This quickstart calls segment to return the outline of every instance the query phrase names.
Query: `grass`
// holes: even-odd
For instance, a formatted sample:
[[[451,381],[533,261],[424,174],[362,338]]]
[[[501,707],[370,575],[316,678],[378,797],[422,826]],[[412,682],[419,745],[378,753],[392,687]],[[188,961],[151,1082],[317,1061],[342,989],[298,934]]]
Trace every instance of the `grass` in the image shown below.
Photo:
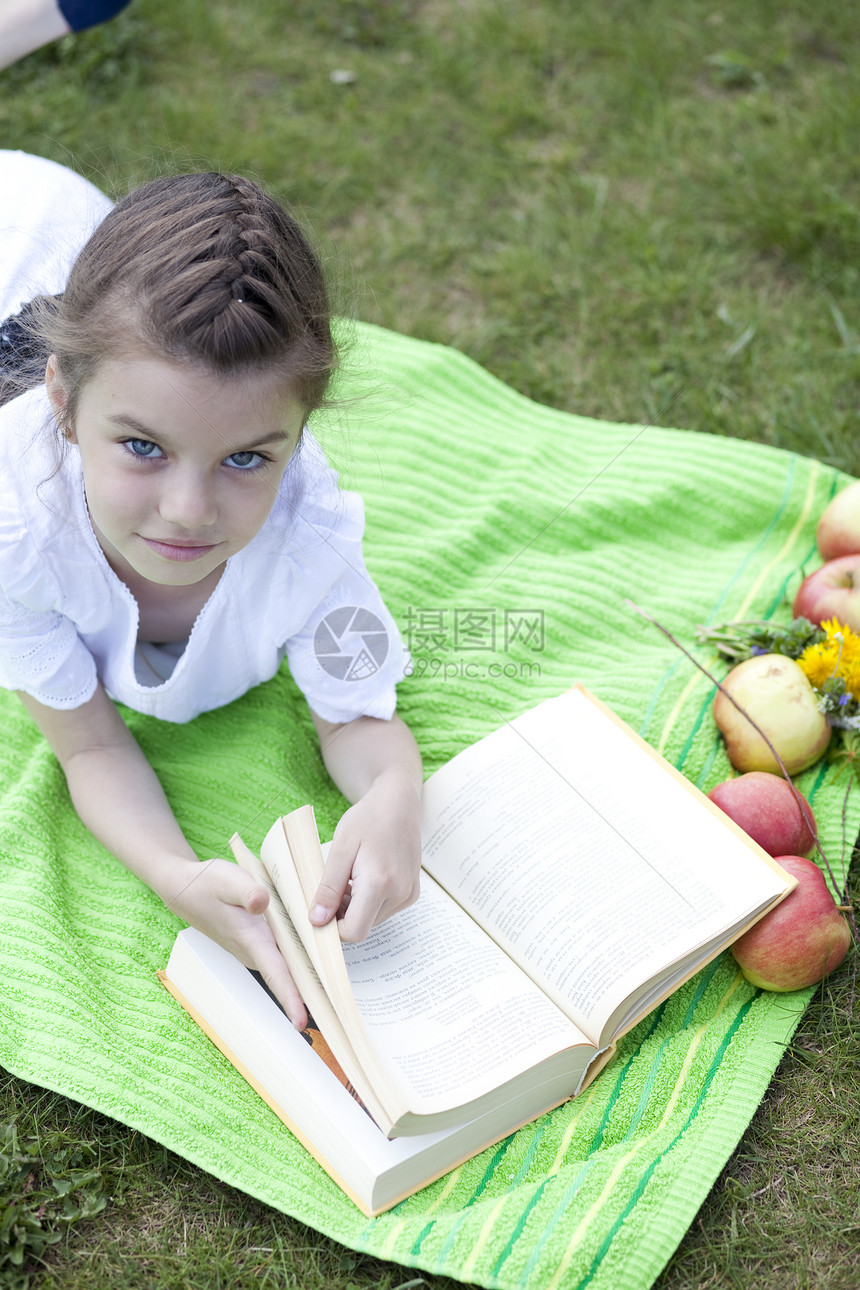
[[[296,207],[316,234],[346,312],[408,333],[457,345],[510,384],[542,402],[608,419],[648,421],[752,439],[807,453],[860,475],[857,414],[860,367],[860,107],[857,23],[845,0],[639,0],[311,0],[161,4],[137,0],[113,23],[42,51],[0,75],[2,142],[72,164],[113,193],[165,169],[204,164],[252,172]],[[38,1139],[38,1167],[6,1152],[7,1183],[34,1202],[21,1220],[26,1258],[0,1264],[0,1283],[87,1290],[103,1287],[324,1286],[339,1290],[456,1284],[361,1258],[219,1183],[129,1129],[10,1077],[2,1086],[3,1120],[17,1123],[18,1157]],[[860,1279],[858,1018],[848,970],[818,993],[750,1130],[660,1280],[659,1289],[853,1287]],[[89,1208],[70,1219],[51,1197],[67,1186]]]

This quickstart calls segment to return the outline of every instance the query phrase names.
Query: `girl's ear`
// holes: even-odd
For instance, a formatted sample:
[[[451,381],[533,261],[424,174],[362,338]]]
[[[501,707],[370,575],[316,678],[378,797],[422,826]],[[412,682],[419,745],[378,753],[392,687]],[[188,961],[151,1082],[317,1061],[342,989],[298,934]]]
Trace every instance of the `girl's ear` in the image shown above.
[[[51,354],[47,361],[45,377],[46,389],[53,413],[64,438],[71,442],[76,442],[73,427],[69,424],[67,416],[68,402],[68,394],[60,373],[56,355]]]

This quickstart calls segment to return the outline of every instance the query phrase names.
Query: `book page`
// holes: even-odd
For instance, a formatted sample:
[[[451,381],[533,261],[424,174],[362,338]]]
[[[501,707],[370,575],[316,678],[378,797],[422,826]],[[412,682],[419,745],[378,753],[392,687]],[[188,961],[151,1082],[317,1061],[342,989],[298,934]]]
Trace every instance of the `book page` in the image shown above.
[[[588,1044],[587,1039],[432,879],[423,874],[420,900],[376,928],[363,943],[343,945],[349,979],[364,1026],[378,1053],[398,1073],[414,1110],[425,1114],[478,1097],[548,1057],[569,1047]]]
[[[269,832],[263,846],[266,870],[236,836],[231,843],[237,860],[270,889],[268,916],[289,967],[302,966],[294,975],[332,1048],[376,1120],[387,1133],[406,1111],[418,1116],[450,1111],[481,1096],[554,1054],[589,1041],[444,891],[427,878],[418,903],[380,925],[361,945],[341,944],[334,923],[322,931],[333,934],[344,984],[334,994],[325,973],[328,965],[308,923],[303,937],[295,922],[306,917],[306,903],[289,845],[283,847],[285,816]],[[427,1005],[435,997],[435,1011]]]
[[[757,912],[786,888],[774,865],[717,810],[583,692],[575,690],[539,706],[457,756],[424,784],[424,866],[597,1044],[606,1020],[628,995],[675,960]]]
[[[384,1104],[379,1098],[379,1090],[367,1085],[362,1061],[342,1020],[328,995],[306,946],[268,873],[260,861],[246,846],[238,835],[234,835],[230,844],[238,864],[269,891],[269,904],[265,915],[280,951],[309,1011],[314,1014],[340,1066],[344,1068],[352,1085],[362,1084],[363,1104],[378,1123],[387,1123],[388,1115]]]

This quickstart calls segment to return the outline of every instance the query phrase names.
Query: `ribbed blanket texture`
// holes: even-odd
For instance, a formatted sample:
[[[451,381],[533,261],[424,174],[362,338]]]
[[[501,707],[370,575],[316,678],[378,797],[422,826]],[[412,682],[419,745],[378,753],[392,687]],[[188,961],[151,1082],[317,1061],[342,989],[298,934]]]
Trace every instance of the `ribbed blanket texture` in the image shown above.
[[[668,1260],[748,1124],[810,995],[765,994],[748,985],[724,953],[626,1037],[618,1057],[584,1095],[536,1121],[373,1221],[360,1214],[168,995],[157,979],[180,925],[154,895],[95,844],[73,814],[59,767],[13,696],[4,694],[0,834],[3,880],[0,886],[0,1058],[12,1073],[109,1114],[234,1185],[357,1250],[487,1287],[646,1290]],[[728,668],[694,640],[695,625],[729,619],[790,617],[789,595],[815,557],[814,522],[844,477],[813,460],[709,434],[603,423],[535,406],[453,350],[359,325],[349,363],[362,382],[344,378],[339,406],[317,430],[345,485],[362,491],[367,505],[367,561],[412,650],[415,670],[399,689],[399,709],[418,737],[428,770],[536,702],[582,680],[700,787],[707,789],[731,772],[711,716],[712,684],[626,602],[641,604],[721,676]],[[198,855],[224,855],[234,829],[255,847],[276,816],[311,800],[326,838],[345,806],[324,772],[303,700],[285,672],[230,706],[178,728],[127,713]],[[844,872],[843,781],[821,764],[799,780],[816,809],[825,850],[840,875]],[[856,836],[860,813],[853,793],[847,811],[847,839]]]

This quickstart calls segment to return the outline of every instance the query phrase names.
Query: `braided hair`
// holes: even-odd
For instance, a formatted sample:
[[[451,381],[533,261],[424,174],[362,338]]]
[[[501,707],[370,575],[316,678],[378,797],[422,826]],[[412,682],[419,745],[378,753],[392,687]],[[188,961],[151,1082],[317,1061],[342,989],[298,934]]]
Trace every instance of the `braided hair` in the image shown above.
[[[68,397],[66,417],[73,421],[80,392],[101,362],[147,350],[158,356],[194,363],[216,374],[245,373],[277,367],[308,413],[322,405],[336,359],[327,295],[319,261],[295,220],[253,182],[238,176],[206,172],[159,178],[133,191],[113,208],[82,249],[72,269],[63,295],[34,302],[32,328],[39,333],[46,355],[54,352]]]

